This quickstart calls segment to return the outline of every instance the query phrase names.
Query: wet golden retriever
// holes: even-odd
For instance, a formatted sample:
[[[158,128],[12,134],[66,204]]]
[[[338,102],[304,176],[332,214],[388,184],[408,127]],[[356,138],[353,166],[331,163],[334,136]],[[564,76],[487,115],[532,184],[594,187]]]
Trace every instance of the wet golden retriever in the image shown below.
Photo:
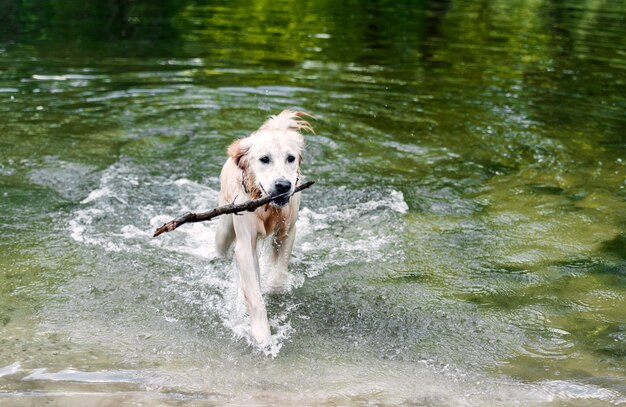
[[[271,238],[272,247],[268,283],[268,291],[280,291],[286,288],[288,273],[288,264],[295,238],[295,226],[300,204],[300,198],[298,193],[290,198],[280,198],[251,212],[221,217],[216,234],[216,249],[219,255],[225,255],[233,242],[236,262],[240,274],[239,287],[250,318],[250,335],[261,345],[267,343],[271,335],[267,313],[260,286],[260,273],[257,249],[258,239]],[[228,158],[223,167],[220,177],[221,188],[219,195],[220,206],[231,202],[240,203],[266,195],[275,196],[294,191],[300,177],[300,165],[304,148],[304,140],[301,130],[312,131],[310,125],[302,119],[304,113],[285,110],[279,114],[271,117],[256,131],[249,136],[235,141],[228,149]]]

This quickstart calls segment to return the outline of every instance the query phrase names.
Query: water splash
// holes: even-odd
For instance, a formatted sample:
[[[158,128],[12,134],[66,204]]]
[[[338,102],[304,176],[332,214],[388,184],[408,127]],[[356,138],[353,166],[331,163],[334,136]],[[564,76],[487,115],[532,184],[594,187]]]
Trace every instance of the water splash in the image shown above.
[[[212,319],[217,316],[224,327],[231,331],[235,340],[242,340],[263,354],[276,358],[286,341],[290,340],[296,331],[290,321],[298,313],[299,304],[289,296],[280,301],[277,310],[274,305],[269,316],[273,333],[268,344],[260,348],[250,337],[246,311],[239,294],[236,267],[231,260],[218,260],[214,248],[215,221],[187,225],[154,240],[151,236],[152,230],[179,214],[189,211],[201,211],[217,205],[217,190],[185,178],[173,179],[151,176],[147,171],[127,161],[122,161],[108,168],[101,173],[97,188],[89,191],[69,221],[69,234],[74,241],[120,255],[122,260],[147,253],[158,255],[162,262],[178,270],[161,289],[168,295],[172,295],[192,310],[198,318]],[[408,209],[401,192],[391,189],[362,191],[345,191],[345,200],[324,200],[313,209],[305,205],[297,222],[298,234],[293,255],[288,285],[292,291],[305,284],[305,277],[312,278],[321,274],[328,268],[354,263],[375,262],[402,255],[401,249],[391,248],[397,230],[387,227],[373,227],[403,215]],[[267,269],[270,245],[265,242],[260,247],[260,265],[262,270]],[[266,287],[266,273],[262,273],[261,284]],[[331,191],[319,191],[330,195]]]

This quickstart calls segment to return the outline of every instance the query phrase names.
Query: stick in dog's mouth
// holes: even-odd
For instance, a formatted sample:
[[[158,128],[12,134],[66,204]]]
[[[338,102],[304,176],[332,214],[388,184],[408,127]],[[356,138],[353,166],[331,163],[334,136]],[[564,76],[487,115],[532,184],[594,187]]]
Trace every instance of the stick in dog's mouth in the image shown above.
[[[189,212],[179,217],[174,219],[158,228],[154,232],[153,237],[159,236],[160,234],[174,230],[178,227],[185,223],[192,223],[211,220],[211,219],[220,215],[233,213],[235,214],[247,211],[251,212],[264,205],[278,199],[284,199],[288,202],[290,197],[296,193],[313,185],[316,181],[309,181],[296,187],[293,192],[289,191],[279,195],[271,196],[267,195],[258,199],[245,202],[241,204],[230,204],[215,208],[207,212],[197,213],[193,213]]]

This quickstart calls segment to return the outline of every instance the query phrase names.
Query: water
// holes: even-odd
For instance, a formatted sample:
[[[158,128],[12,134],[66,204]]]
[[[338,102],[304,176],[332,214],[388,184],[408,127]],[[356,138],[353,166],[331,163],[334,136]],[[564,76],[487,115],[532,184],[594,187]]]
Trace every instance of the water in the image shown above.
[[[190,1],[80,2],[68,0],[34,4],[16,0],[0,3],[0,215],[0,405],[450,405],[504,405],[597,406],[626,404],[626,114],[626,4],[622,1],[549,2],[545,1],[334,2],[230,2],[221,5]],[[188,225],[153,240],[150,233],[163,222],[186,211],[210,209],[217,204],[218,176],[229,142],[256,129],[265,118],[289,106],[314,114],[316,134],[308,136],[303,173],[317,184],[302,193],[303,205],[291,267],[290,293],[267,297],[273,334],[271,345],[260,350],[248,339],[245,311],[238,303],[232,261],[215,259],[212,223]]]

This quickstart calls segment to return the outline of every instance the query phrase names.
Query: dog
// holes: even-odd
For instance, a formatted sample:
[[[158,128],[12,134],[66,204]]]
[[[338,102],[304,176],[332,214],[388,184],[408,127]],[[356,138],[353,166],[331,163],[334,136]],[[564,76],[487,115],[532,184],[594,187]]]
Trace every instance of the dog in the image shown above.
[[[234,255],[239,273],[239,286],[250,320],[250,333],[259,345],[267,344],[271,334],[266,307],[262,296],[257,248],[260,239],[270,239],[272,245],[268,283],[268,292],[280,292],[286,288],[288,276],[288,265],[295,238],[296,224],[300,203],[299,193],[289,197],[293,192],[300,178],[300,166],[304,150],[304,138],[301,131],[313,131],[309,123],[301,118],[309,114],[284,109],[280,114],[271,117],[256,131],[247,137],[235,141],[228,147],[228,157],[221,171],[219,199],[220,205],[240,203],[267,195],[274,196],[290,193],[287,197],[276,199],[252,212],[225,215],[219,222],[215,238],[217,255],[225,256],[234,242]]]

